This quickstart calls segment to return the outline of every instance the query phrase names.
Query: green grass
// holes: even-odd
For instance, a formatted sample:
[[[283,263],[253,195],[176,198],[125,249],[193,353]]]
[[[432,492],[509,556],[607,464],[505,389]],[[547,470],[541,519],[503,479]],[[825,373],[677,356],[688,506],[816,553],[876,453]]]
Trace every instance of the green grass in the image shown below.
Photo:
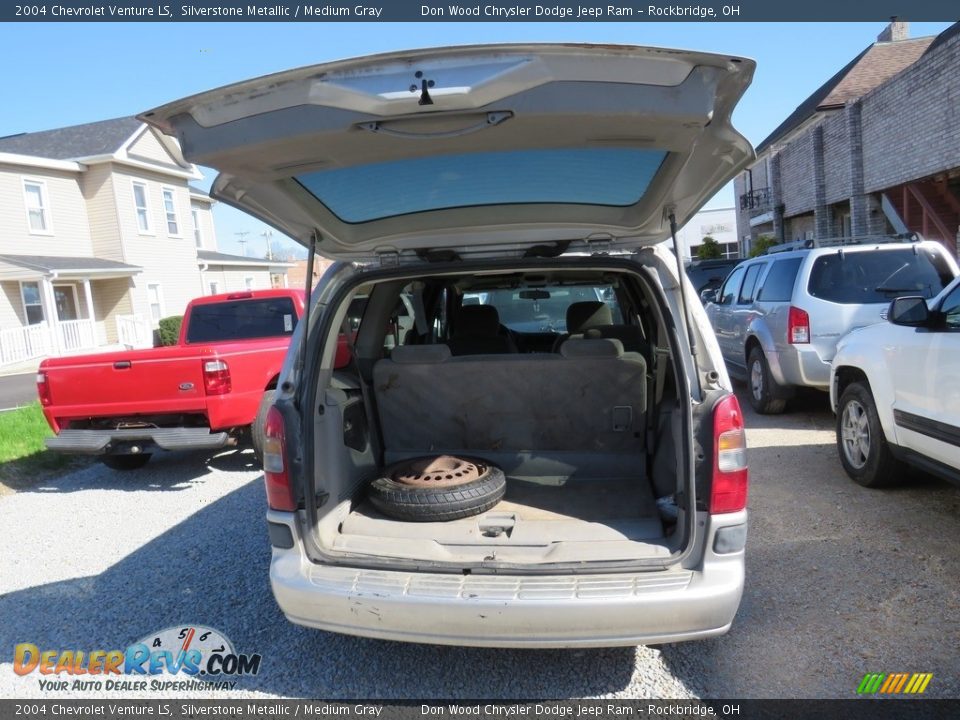
[[[29,406],[0,414],[0,487],[0,492],[21,489],[84,463],[86,459],[50,452],[45,447],[43,439],[53,434],[43,416],[39,402],[35,402]]]

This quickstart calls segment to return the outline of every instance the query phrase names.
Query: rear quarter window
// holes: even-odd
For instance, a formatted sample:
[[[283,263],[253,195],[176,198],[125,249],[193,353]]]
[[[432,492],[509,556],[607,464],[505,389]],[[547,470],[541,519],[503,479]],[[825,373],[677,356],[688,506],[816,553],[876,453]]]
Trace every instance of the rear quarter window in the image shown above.
[[[757,301],[770,302],[787,302],[791,300],[798,272],[803,258],[797,257],[774,261],[756,297]]]
[[[189,344],[291,336],[296,326],[297,318],[292,299],[286,297],[238,300],[212,304],[194,305],[191,311],[186,340]]]
[[[943,255],[935,249],[914,247],[833,253],[816,258],[811,269],[807,292],[814,297],[842,304],[888,303],[897,296],[916,295],[930,298],[940,293],[953,279],[953,274]]]

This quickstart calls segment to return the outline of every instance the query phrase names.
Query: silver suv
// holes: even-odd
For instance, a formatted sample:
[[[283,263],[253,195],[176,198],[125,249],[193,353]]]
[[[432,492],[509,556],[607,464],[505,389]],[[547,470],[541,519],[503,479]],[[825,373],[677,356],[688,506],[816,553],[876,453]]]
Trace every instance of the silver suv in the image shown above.
[[[178,138],[189,160],[220,170],[211,194],[270,223],[309,249],[337,260],[321,280],[296,330],[262,434],[273,595],[288,619],[301,625],[379,638],[462,645],[561,647],[673,642],[720,635],[731,627],[743,590],[747,475],[742,415],[700,301],[665,242],[754,156],[749,143],[730,125],[731,112],[752,78],[753,62],[725,55],[646,48],[563,44],[441,48],[336,62],[259,79],[174,102],[141,117]]]
[[[829,391],[830,368],[839,340],[851,330],[882,321],[892,299],[900,295],[936,296],[957,274],[957,264],[937,242],[884,237],[807,241],[812,247],[793,249],[788,246],[740,263],[731,273],[706,309],[730,375],[748,381],[751,404],[758,413],[771,414],[782,412],[798,386]]]

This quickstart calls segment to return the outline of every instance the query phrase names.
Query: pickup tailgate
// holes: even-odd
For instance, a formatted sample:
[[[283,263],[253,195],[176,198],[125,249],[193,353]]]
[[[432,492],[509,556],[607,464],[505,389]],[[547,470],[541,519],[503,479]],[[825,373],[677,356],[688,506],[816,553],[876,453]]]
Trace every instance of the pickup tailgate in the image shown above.
[[[77,418],[161,414],[204,412],[207,399],[204,388],[203,362],[216,359],[216,354],[201,347],[174,346],[124,352],[50,359],[41,364],[40,371],[45,373],[51,403],[43,409],[57,427],[62,427],[62,421]]]

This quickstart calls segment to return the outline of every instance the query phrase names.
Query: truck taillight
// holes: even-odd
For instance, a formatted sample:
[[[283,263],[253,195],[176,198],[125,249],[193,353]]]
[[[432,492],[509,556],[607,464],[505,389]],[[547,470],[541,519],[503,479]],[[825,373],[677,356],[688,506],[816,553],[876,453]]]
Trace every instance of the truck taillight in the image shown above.
[[[36,381],[39,399],[43,406],[49,406],[52,402],[49,384],[47,378],[46,373],[41,371],[36,374]]]
[[[810,342],[810,324],[808,312],[790,305],[788,313],[788,342],[791,344],[802,344]]]
[[[268,505],[271,509],[283,511],[294,511],[297,507],[286,462],[285,447],[285,434],[283,418],[281,414],[275,407],[271,407],[268,412],[264,429],[264,437],[262,451],[265,483]]]
[[[714,410],[714,462],[710,501],[710,510],[711,514],[736,512],[745,508],[747,501],[748,477],[745,436],[742,413],[737,398],[732,394],[719,401]]]
[[[232,389],[232,383],[228,364],[222,360],[208,360],[203,362],[203,374],[205,391],[207,395],[220,395],[230,393]]]

